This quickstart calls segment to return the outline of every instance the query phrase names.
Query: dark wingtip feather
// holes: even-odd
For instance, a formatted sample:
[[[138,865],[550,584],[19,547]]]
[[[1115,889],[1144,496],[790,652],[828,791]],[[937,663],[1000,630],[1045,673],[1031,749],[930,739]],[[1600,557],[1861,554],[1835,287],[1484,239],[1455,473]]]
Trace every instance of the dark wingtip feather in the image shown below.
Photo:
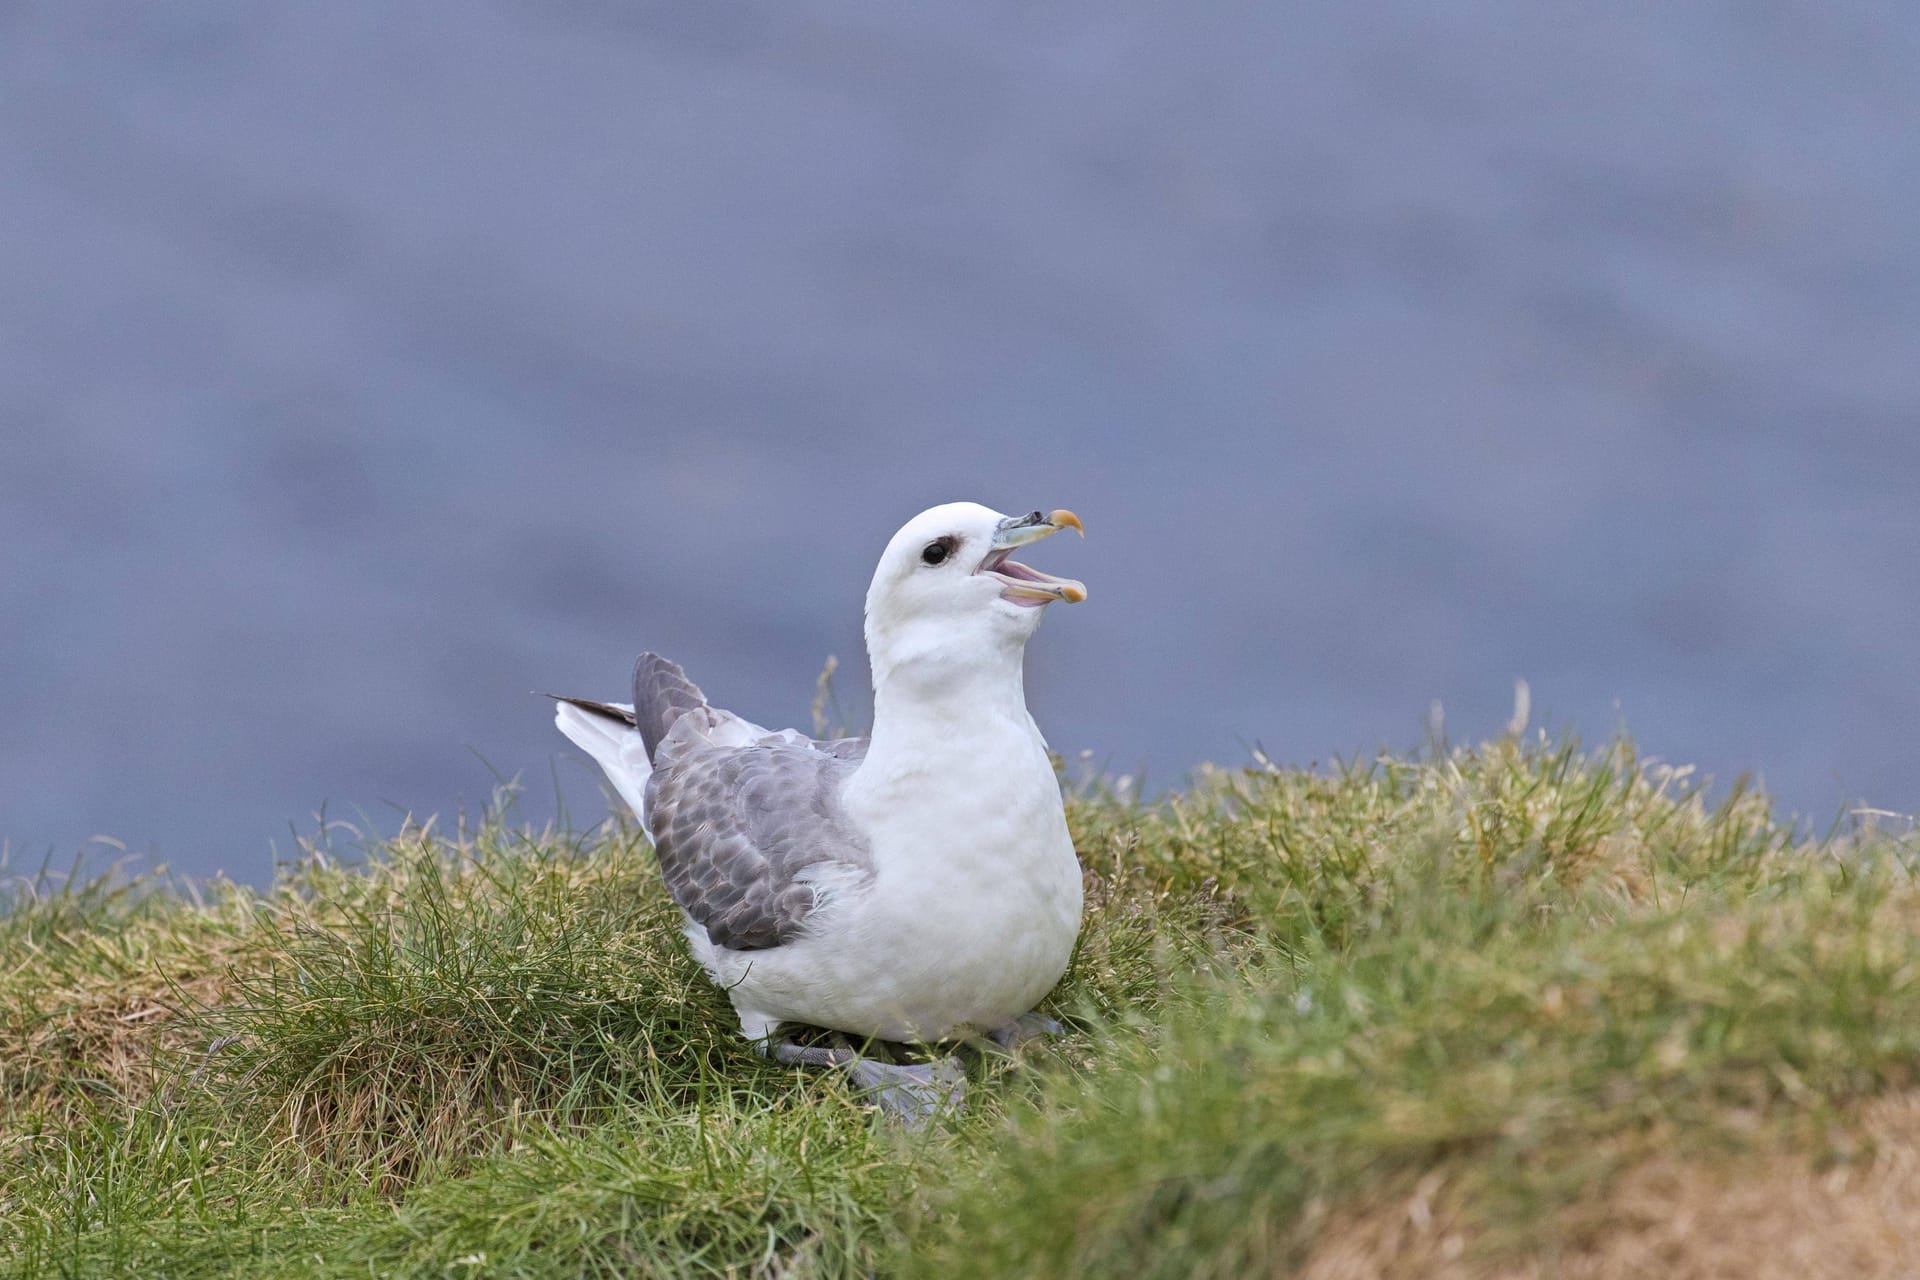
[[[614,705],[592,700],[535,691],[538,696],[544,696],[567,704],[618,723],[629,728],[637,727],[634,714]]]

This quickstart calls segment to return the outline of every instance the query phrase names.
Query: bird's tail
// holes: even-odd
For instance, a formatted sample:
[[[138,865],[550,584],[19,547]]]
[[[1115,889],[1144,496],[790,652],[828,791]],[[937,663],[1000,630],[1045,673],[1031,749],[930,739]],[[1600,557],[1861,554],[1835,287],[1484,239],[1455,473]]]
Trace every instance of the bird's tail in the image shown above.
[[[729,712],[713,708],[677,664],[649,651],[637,659],[633,675],[634,702],[631,706],[556,695],[555,722],[560,731],[599,763],[612,784],[646,828],[645,790],[661,743],[684,716],[698,712],[690,727],[693,738],[715,746],[745,746],[766,736],[767,731]]]
[[[601,767],[610,782],[646,830],[647,819],[645,799],[646,786],[652,767],[642,736],[635,727],[632,709],[618,704],[600,703],[585,699],[556,697],[555,726],[577,746],[588,753]]]

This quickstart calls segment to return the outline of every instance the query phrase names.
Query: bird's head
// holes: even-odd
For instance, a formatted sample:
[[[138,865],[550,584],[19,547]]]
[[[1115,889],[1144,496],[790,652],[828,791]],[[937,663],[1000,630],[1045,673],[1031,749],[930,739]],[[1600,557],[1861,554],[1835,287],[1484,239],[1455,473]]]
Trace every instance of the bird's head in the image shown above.
[[[993,652],[1018,652],[1037,627],[1045,605],[1058,601],[1079,602],[1087,597],[1082,583],[1044,573],[1012,559],[1013,550],[1069,527],[1085,535],[1079,518],[1066,509],[1008,516],[976,503],[949,503],[929,509],[912,518],[892,537],[878,564],[866,600],[866,639],[876,678],[908,661],[978,660]]]

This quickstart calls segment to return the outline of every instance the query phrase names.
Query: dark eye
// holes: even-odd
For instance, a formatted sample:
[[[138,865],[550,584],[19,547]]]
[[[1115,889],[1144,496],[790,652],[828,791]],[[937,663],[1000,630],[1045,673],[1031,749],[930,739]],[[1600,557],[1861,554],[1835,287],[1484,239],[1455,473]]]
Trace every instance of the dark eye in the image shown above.
[[[944,562],[948,557],[952,549],[950,540],[943,538],[930,543],[924,548],[921,557],[924,563],[931,566],[936,566]]]

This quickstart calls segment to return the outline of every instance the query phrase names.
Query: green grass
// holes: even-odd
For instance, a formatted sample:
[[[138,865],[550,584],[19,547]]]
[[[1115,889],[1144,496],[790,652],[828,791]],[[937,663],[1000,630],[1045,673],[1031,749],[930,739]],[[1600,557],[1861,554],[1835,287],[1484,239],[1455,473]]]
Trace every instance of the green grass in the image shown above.
[[[0,1276],[1283,1275],[1368,1208],[1444,1184],[1473,1257],[1577,1248],[1612,1180],[1655,1153],[1723,1163],[1764,1147],[1828,1161],[1863,1158],[1851,1121],[1864,1101],[1912,1087],[1920,1054],[1920,843],[1909,823],[1812,837],[1775,821],[1765,797],[1741,790],[1711,804],[1684,773],[1637,760],[1632,749],[1506,739],[1481,747],[1311,770],[1204,770],[1182,794],[1144,805],[1099,781],[1070,787],[1069,809],[1090,892],[1082,945],[1051,1005],[1072,1032],[1013,1061],[979,1065],[967,1114],[915,1135],[877,1120],[838,1079],[769,1065],[739,1042],[726,1003],[689,961],[643,840],[617,829],[588,838],[520,831],[497,819],[451,834],[413,828],[350,866],[313,847],[270,889],[28,878],[0,892]]]

